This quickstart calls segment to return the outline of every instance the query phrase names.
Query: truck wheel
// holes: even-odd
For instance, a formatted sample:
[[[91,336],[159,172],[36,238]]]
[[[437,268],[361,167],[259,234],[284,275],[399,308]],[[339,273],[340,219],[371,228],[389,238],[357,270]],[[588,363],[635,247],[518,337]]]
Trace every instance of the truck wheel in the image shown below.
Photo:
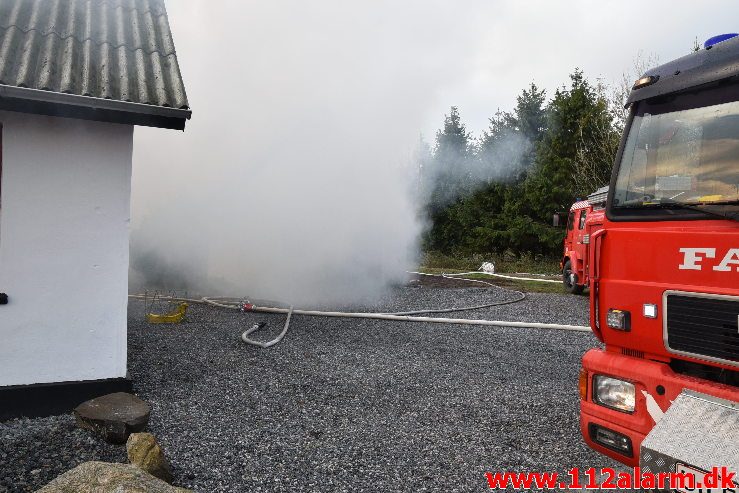
[[[574,294],[581,294],[584,288],[583,285],[578,284],[578,278],[577,274],[572,271],[571,264],[570,260],[565,262],[563,269],[563,284],[567,292]]]

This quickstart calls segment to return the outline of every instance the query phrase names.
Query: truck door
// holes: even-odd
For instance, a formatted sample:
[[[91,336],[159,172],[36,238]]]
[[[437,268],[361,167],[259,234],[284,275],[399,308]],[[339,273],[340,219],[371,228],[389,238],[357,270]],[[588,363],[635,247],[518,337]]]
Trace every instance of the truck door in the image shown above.
[[[565,242],[564,247],[565,255],[567,255],[573,250],[574,244],[573,238],[574,234],[575,216],[577,211],[570,211],[568,217],[567,226],[567,230],[565,238]]]
[[[577,210],[578,215],[576,219],[577,225],[574,231],[573,249],[575,250],[577,259],[576,264],[572,266],[574,271],[577,273],[580,284],[584,284],[586,280],[584,269],[584,265],[587,258],[587,244],[583,241],[584,237],[587,232],[586,225],[588,211],[588,207]]]

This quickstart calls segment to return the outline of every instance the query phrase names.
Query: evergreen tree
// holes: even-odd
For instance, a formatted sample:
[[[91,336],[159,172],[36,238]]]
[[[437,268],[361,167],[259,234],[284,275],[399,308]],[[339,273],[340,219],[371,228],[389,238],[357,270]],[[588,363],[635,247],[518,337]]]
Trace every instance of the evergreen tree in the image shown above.
[[[614,161],[619,145],[623,126],[620,121],[621,109],[615,107],[609,102],[606,89],[601,83],[595,86],[595,99],[586,118],[582,124],[575,162],[575,194],[584,197],[601,187],[609,183]]]
[[[456,199],[470,188],[470,174],[468,160],[470,156],[470,136],[461,120],[457,106],[452,106],[449,115],[445,115],[443,129],[437,132],[430,174],[434,182],[433,190],[431,194],[430,205],[432,212],[442,208]]]
[[[518,130],[527,138],[533,142],[540,142],[546,128],[546,92],[540,89],[532,82],[528,90],[524,89],[521,94],[517,98],[517,103],[515,111],[515,123]]]
[[[509,248],[518,248],[519,242],[509,229],[510,217],[503,212],[512,187],[516,188],[531,166],[535,146],[544,131],[546,120],[545,93],[532,84],[528,90],[524,90],[517,100],[517,105],[512,113],[499,111],[489,120],[489,126],[475,147],[474,159],[468,159],[467,163],[474,163],[472,177],[477,183],[477,188],[436,213],[432,218],[433,226],[425,238],[425,247],[445,251],[459,250],[466,253],[501,252]]]
[[[527,181],[525,195],[528,202],[525,212],[533,219],[548,223],[554,212],[567,210],[576,197],[583,197],[594,190],[577,189],[578,159],[583,159],[582,148],[602,137],[603,127],[609,128],[611,119],[606,102],[585,78],[579,69],[570,75],[571,87],[558,89],[549,105],[547,129],[536,151],[535,170]],[[613,157],[610,158],[606,165],[610,168]]]
[[[412,159],[413,163],[413,167],[416,172],[414,179],[415,190],[413,190],[417,203],[422,204],[427,204],[434,187],[434,177],[432,173],[433,159],[430,145],[421,133],[419,136],[418,146],[415,150]]]
[[[433,206],[428,209],[431,227],[424,237],[424,247],[449,253],[524,252],[559,255],[563,231],[550,225],[553,213],[566,211],[577,197],[583,197],[608,181],[619,138],[618,115],[609,104],[602,86],[590,84],[578,69],[570,77],[570,86],[558,89],[551,102],[545,107],[545,93],[533,84],[522,92],[512,112],[497,112],[490,120],[490,124],[475,147],[470,146],[470,138],[455,107],[445,119],[444,128],[437,133],[433,162],[439,168]],[[478,189],[472,186],[477,181]]]
[[[483,169],[490,169],[494,171],[489,173],[493,179],[500,181],[520,180],[531,167],[535,153],[536,144],[541,140],[546,124],[545,91],[539,90],[533,82],[528,90],[524,89],[517,99],[517,105],[512,113],[498,111],[489,121],[489,127],[483,134],[482,138],[477,148],[477,156]]]
[[[443,129],[437,131],[436,137],[435,156],[448,163],[453,163],[457,160],[466,158],[468,154],[470,136],[461,120],[458,108],[455,106],[451,106],[449,115],[445,115]]]

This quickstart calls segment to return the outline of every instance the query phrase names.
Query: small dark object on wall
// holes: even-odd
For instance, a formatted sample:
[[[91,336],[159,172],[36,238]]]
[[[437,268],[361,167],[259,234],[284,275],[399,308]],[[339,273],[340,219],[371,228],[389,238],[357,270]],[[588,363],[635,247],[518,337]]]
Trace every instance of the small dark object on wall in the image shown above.
[[[5,293],[0,293],[0,305],[3,305],[8,304],[8,295]]]

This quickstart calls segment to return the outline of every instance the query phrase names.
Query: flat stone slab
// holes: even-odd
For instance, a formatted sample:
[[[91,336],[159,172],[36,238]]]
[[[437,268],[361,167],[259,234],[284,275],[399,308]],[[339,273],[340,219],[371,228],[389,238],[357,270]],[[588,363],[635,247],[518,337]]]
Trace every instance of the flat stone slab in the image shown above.
[[[40,489],[35,493],[174,493],[182,493],[192,491],[187,489],[172,486],[137,467],[129,464],[109,463],[93,461],[83,463],[59,476]]]
[[[151,411],[150,405],[146,402],[131,394],[121,392],[117,392],[89,400],[81,404],[74,409],[74,415],[78,425],[82,428],[89,429],[98,434],[110,443],[123,444],[131,433],[143,431],[147,426]]]

